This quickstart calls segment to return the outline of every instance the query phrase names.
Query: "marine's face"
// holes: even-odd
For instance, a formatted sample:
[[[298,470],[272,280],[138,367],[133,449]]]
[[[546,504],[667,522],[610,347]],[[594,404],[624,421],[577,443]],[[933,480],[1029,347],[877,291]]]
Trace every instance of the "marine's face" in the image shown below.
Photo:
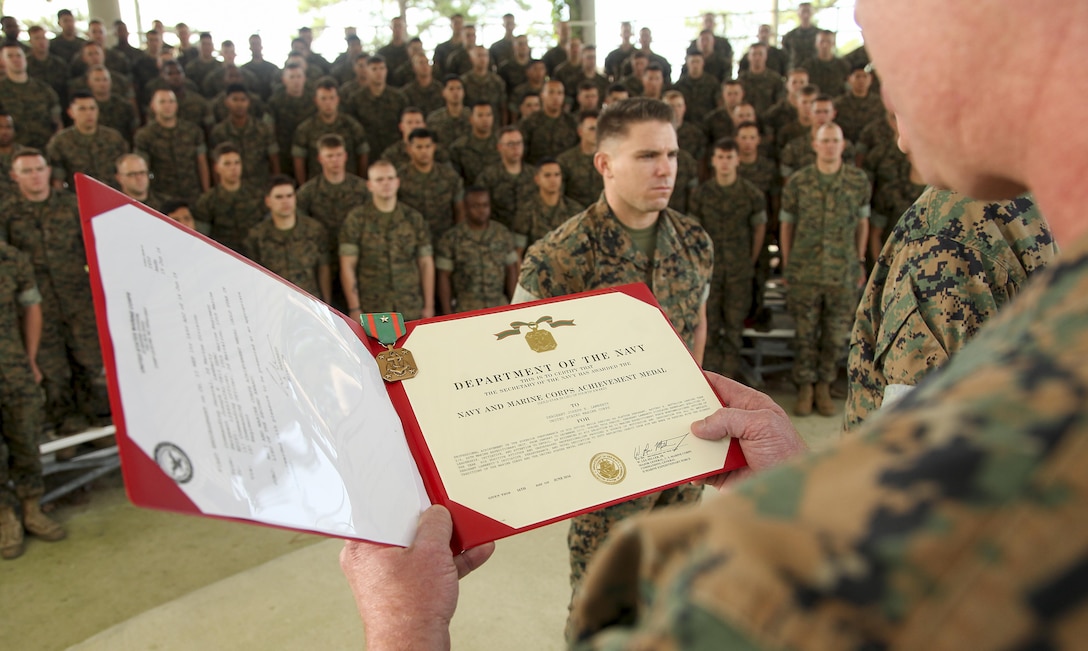
[[[11,166],[11,176],[25,196],[36,196],[48,192],[51,170],[44,157],[39,156],[23,156],[14,160]]]
[[[232,185],[240,181],[243,169],[242,160],[239,154],[235,153],[227,153],[220,156],[215,164],[215,170],[221,180],[224,182]]]
[[[666,207],[671,196],[676,175],[678,149],[675,129],[667,122],[651,121],[631,125],[625,137],[611,137],[598,143],[598,151],[595,155],[594,164],[601,173],[611,198],[640,213],[660,211]]]
[[[295,214],[296,200],[296,196],[294,188],[288,184],[274,186],[265,197],[265,203],[273,217],[288,218]]]
[[[123,192],[132,197],[145,197],[149,188],[150,178],[147,163],[141,157],[127,157],[118,167],[116,178]]]
[[[535,180],[538,186],[543,192],[553,194],[560,191],[562,183],[562,172],[560,166],[556,163],[547,163],[539,167],[535,176]]]
[[[347,154],[344,147],[335,147],[331,148],[319,148],[318,157],[318,161],[325,173],[330,175],[337,176],[346,169]]]

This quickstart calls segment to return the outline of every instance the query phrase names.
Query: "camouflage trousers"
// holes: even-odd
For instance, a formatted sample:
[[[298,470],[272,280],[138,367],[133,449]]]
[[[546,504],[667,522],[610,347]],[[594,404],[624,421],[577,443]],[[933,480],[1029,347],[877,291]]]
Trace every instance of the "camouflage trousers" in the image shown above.
[[[712,279],[707,305],[707,338],[703,368],[734,379],[738,377],[741,364],[742,337],[745,319],[749,312],[752,298],[752,284],[750,275],[744,275],[733,280],[722,274]]]
[[[699,501],[704,487],[686,483],[668,489],[572,518],[568,534],[568,542],[570,557],[572,598],[580,586],[588,563],[611,529],[622,520],[656,509],[678,504],[692,504]]]
[[[44,488],[37,436],[41,430],[42,398],[40,389],[34,382],[29,366],[24,364],[5,368],[0,379],[0,468],[0,507],[14,507],[23,499],[42,495]]]
[[[796,384],[801,385],[823,382],[831,383],[835,380],[839,361],[845,354],[853,319],[859,299],[856,288],[844,286],[829,286],[795,283],[790,283],[787,294],[787,308],[795,324],[793,379]]]
[[[63,322],[58,310],[50,310],[47,303],[43,313],[43,330],[37,361],[43,375],[42,385],[46,395],[46,400],[44,417],[47,425],[60,429],[64,433],[71,433],[87,426],[89,419],[109,414],[102,360],[93,314],[71,322]]]

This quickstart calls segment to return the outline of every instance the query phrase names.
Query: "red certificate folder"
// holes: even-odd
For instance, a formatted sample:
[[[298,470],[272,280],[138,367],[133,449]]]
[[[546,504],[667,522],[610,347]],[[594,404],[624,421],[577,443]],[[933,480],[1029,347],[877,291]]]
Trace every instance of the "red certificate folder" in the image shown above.
[[[344,532],[342,528],[325,526],[320,522],[311,523],[263,517],[264,510],[254,508],[252,513],[225,515],[199,506],[181,486],[194,471],[181,451],[189,442],[176,440],[168,446],[159,445],[151,449],[136,443],[146,431],[130,430],[136,419],[126,414],[122,389],[139,376],[132,358],[115,346],[138,349],[140,366],[157,364],[155,344],[140,339],[151,339],[154,335],[145,331],[153,326],[168,330],[178,324],[164,322],[166,314],[131,309],[132,296],[127,296],[132,315],[132,334],[126,317],[124,331],[118,330],[119,323],[115,318],[113,333],[108,315],[110,301],[117,310],[117,302],[127,299],[115,287],[104,285],[102,268],[108,261],[100,258],[100,252],[142,246],[140,241],[110,242],[108,247],[96,243],[95,220],[120,208],[135,207],[158,228],[176,229],[184,234],[186,244],[196,246],[202,260],[230,258],[259,271],[261,280],[272,278],[311,310],[314,303],[312,297],[236,253],[201,235],[191,231],[120,193],[88,177],[77,175],[76,182],[93,295],[126,489],[131,500],[139,506],[275,526],[333,536],[375,539],[381,542],[406,543],[404,537],[389,539]],[[451,498],[441,472],[417,416],[417,407],[413,407],[404,383],[385,383],[383,387],[396,413],[411,457],[429,502],[442,504],[450,510],[454,524],[453,548],[461,550],[699,478],[746,465],[739,445],[729,440],[722,465],[692,476],[676,477],[658,485],[597,502],[593,500],[574,509],[511,525],[466,506]],[[623,294],[653,306],[657,315],[665,319],[646,285],[634,284],[576,295],[407,323],[406,348],[411,348],[414,332],[421,326],[546,306],[558,313],[573,300],[611,294]],[[322,303],[318,310],[327,310],[329,322],[342,329],[347,326],[372,357],[385,350],[384,346],[366,336],[360,324]],[[169,396],[163,396],[163,406],[128,403],[130,410],[146,411],[161,409],[172,414],[195,412],[198,405],[171,405]],[[422,373],[427,373],[428,365],[456,365],[458,350],[453,346],[448,353],[449,359],[416,358]],[[239,480],[208,488],[210,492],[246,493]],[[199,443],[210,436],[197,420],[185,436]],[[332,437],[320,440],[327,448],[320,452],[333,458],[339,455]],[[140,249],[148,269],[156,270],[155,256]],[[243,348],[252,344],[236,338],[225,346]],[[581,385],[580,389],[596,388],[620,379]],[[252,473],[251,469],[237,467],[234,479]],[[296,483],[300,494],[308,494],[309,488],[303,483]],[[271,510],[278,513],[291,509],[280,504]],[[164,356],[163,347],[174,342],[159,343],[158,355]],[[257,504],[260,495],[243,495]],[[128,233],[114,234],[113,238],[127,239]],[[274,411],[278,405],[270,399],[268,408]],[[264,370],[249,368],[250,374],[260,374]],[[535,424],[530,422],[524,425],[531,432]],[[444,432],[432,432],[432,436],[444,436]],[[715,409],[721,402],[713,396]],[[279,494],[290,494],[294,487]],[[409,513],[412,522],[417,513]],[[170,231],[176,242],[177,233]]]

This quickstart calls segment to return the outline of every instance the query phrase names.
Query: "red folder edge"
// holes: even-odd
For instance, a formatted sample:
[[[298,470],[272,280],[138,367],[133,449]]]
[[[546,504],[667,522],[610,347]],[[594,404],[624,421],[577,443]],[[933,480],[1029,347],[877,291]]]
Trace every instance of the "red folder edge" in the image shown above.
[[[114,351],[108,329],[105,300],[91,220],[99,215],[125,205],[135,206],[148,214],[190,234],[301,292],[305,292],[241,255],[201,234],[190,230],[135,200],[96,180],[76,173],[76,190],[100,342],[106,371],[110,402],[122,464],[122,472],[128,498],[138,506],[296,531],[300,530],[327,536],[325,532],[282,526],[256,520],[203,513],[185,494],[127,434],[120,396]],[[401,420],[408,446],[431,503],[444,505],[451,513],[454,526],[451,548],[457,552],[488,542],[540,527],[688,482],[745,466],[746,462],[739,445],[732,440],[722,469],[672,483],[522,527],[512,527],[450,500],[401,383],[386,384],[387,392]],[[529,305],[543,305],[571,299],[570,295],[526,303],[408,322],[405,342],[417,325],[521,309]],[[579,297],[620,292],[660,308],[648,287],[640,282],[621,286],[584,292]],[[330,311],[345,320],[373,356],[386,348],[366,335],[361,325],[330,306]]]

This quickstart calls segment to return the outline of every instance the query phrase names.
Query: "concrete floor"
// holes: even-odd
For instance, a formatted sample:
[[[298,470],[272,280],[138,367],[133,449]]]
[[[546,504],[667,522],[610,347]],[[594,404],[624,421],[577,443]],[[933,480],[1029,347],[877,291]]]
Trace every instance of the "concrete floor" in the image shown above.
[[[139,509],[127,502],[118,472],[97,481],[91,490],[60,500],[52,514],[69,529],[68,541],[45,543],[31,539],[22,559],[0,562],[0,624],[5,647],[26,650],[90,650],[325,649],[362,647],[362,629],[348,588],[337,567],[341,541],[275,529]],[[560,649],[568,596],[565,522],[500,541],[492,561],[462,582],[458,612],[452,623],[453,649],[466,650],[507,648],[514,639],[520,651]],[[802,434],[816,449],[838,440],[841,419],[813,416],[795,421]],[[770,383],[771,394],[789,409],[793,391],[779,377]]]

